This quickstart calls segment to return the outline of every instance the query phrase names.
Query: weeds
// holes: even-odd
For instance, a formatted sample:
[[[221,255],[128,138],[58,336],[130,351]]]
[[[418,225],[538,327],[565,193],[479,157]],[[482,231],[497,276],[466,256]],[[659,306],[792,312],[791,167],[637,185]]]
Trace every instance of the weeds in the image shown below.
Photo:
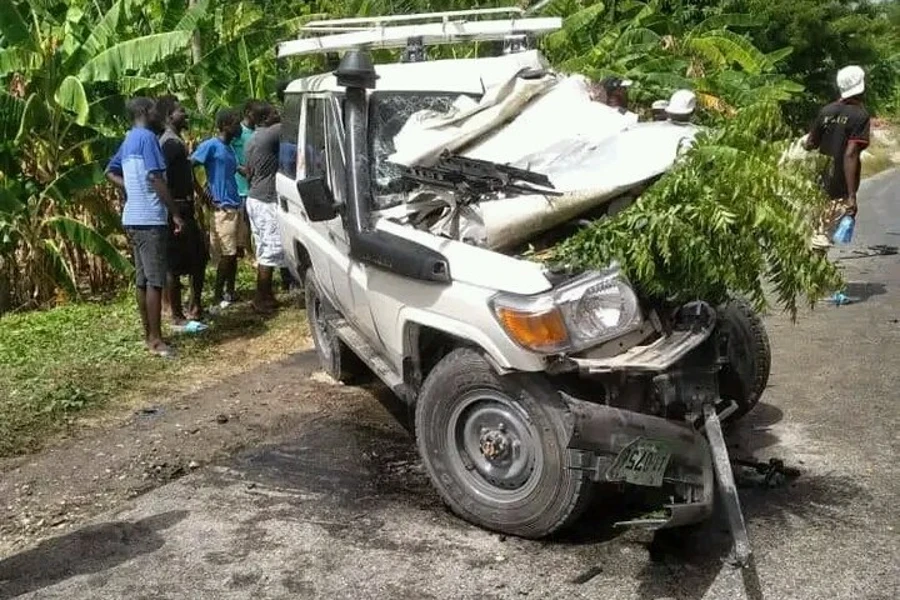
[[[37,448],[47,436],[76,422],[79,415],[138,394],[160,398],[184,388],[198,378],[214,377],[223,371],[235,373],[302,348],[305,342],[306,325],[304,312],[288,304],[274,318],[266,319],[254,313],[246,303],[237,305],[211,322],[211,328],[201,335],[175,337],[180,359],[167,361],[150,356],[145,350],[140,332],[140,323],[132,294],[123,294],[112,302],[71,304],[51,310],[6,316],[0,319],[0,456],[9,456]],[[242,268],[239,279],[239,289],[251,290],[253,275],[249,268]]]

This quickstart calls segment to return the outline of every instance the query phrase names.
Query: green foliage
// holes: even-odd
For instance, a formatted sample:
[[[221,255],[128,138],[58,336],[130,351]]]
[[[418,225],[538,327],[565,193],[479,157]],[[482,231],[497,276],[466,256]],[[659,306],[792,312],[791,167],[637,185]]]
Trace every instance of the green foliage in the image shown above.
[[[818,107],[834,98],[836,70],[848,64],[858,64],[867,69],[869,82],[868,105],[877,113],[897,114],[900,109],[896,99],[900,91],[900,4],[897,0],[863,0],[852,2],[841,0],[795,0],[791,2],[774,2],[766,0],[664,0],[663,8],[686,26],[692,26],[711,16],[715,18],[724,13],[739,13],[753,15],[761,25],[747,31],[749,38],[762,52],[773,53],[782,48],[792,48],[792,53],[779,62],[776,72],[802,83],[806,90],[805,94],[793,96],[785,107],[791,124],[805,128]]]
[[[766,102],[746,107],[719,128],[701,134],[696,144],[681,157],[676,167],[659,180],[631,206],[615,217],[601,220],[554,248],[548,260],[582,268],[601,268],[617,260],[638,288],[651,297],[680,302],[697,299],[719,302],[733,294],[745,295],[761,310],[767,306],[765,290],[770,286],[778,305],[796,317],[799,297],[805,296],[811,303],[837,287],[841,281],[834,266],[810,248],[812,218],[824,199],[815,181],[818,166],[815,160],[782,166],[779,160],[788,146],[782,141],[787,133],[776,103]]]
[[[508,6],[510,0],[227,0],[57,0],[49,1],[0,0],[0,195],[0,312],[23,305],[41,305],[55,301],[60,287],[71,297],[117,285],[127,273],[118,218],[119,198],[102,180],[102,168],[126,129],[124,110],[126,97],[174,92],[191,109],[196,135],[204,135],[217,108],[240,105],[249,97],[272,97],[276,81],[326,69],[321,56],[276,61],[273,50],[277,41],[294,37],[301,25],[316,14],[332,17],[379,15]],[[548,0],[519,2],[539,14],[565,17],[564,29],[543,39],[544,54],[561,70],[581,72],[594,78],[616,73],[638,81],[632,99],[641,106],[683,87],[694,89],[702,108],[701,118],[709,124],[759,102],[785,104],[791,124],[805,124],[819,104],[831,96],[835,69],[850,61],[869,68],[873,103],[878,110],[900,112],[900,4],[895,0],[880,3],[807,0],[784,3],[755,0]],[[430,49],[431,58],[478,56],[491,46],[473,44]],[[60,226],[75,221],[87,229]]]
[[[140,324],[130,299],[110,304],[95,303],[65,306],[52,311],[34,312],[3,317],[0,321],[0,398],[0,456],[8,455],[22,448],[31,446],[39,433],[56,424],[63,422],[75,411],[96,405],[120,390],[139,372],[159,368],[152,361],[148,361],[139,336]]]
[[[696,13],[696,20],[682,18],[670,12],[669,3],[660,0],[611,2],[571,1],[556,0],[542,8],[542,12],[566,17],[563,29],[548,36],[543,45],[549,58],[564,71],[580,72],[597,79],[610,74],[625,76],[640,83],[633,94],[636,101],[646,103],[661,97],[668,97],[676,88],[689,88],[697,92],[701,106],[713,113],[730,113],[736,108],[758,100],[760,96],[782,99],[797,93],[803,89],[776,72],[777,64],[791,53],[787,47],[766,55],[750,42],[743,31],[760,26],[761,20],[754,15],[717,12],[710,6]]]
[[[110,239],[118,230],[109,226],[116,208],[113,194],[97,186],[103,181],[101,161],[107,159],[118,140],[107,135],[112,123],[98,122],[96,104],[99,98],[121,97],[120,91],[105,82],[124,79],[161,65],[172,56],[183,55],[190,32],[179,31],[160,33],[129,30],[128,15],[135,5],[125,0],[90,3],[73,0],[66,2],[30,3],[2,0],[4,44],[0,64],[6,85],[0,96],[4,140],[0,145],[0,194],[7,199],[0,204],[0,302],[0,311],[24,304],[40,305],[53,299],[60,285],[72,296],[80,295],[83,283],[94,284],[110,282],[132,271],[128,262]]]
[[[141,325],[130,294],[123,294],[109,302],[74,303],[48,311],[31,311],[0,316],[0,458],[37,447],[46,434],[65,426],[76,415],[138,392],[158,396],[161,389],[180,388],[188,376],[227,364],[233,356],[239,370],[244,364],[247,341],[258,336],[270,336],[258,344],[277,356],[293,351],[297,340],[307,334],[303,312],[288,305],[269,321],[254,313],[249,304],[239,304],[210,323],[212,328],[201,335],[182,337],[176,341],[180,356],[175,362],[158,359],[148,355],[140,335]],[[239,289],[253,289],[255,272],[243,263],[238,276]],[[230,339],[243,340],[225,349],[221,344]],[[211,291],[207,286],[204,299],[209,305]]]

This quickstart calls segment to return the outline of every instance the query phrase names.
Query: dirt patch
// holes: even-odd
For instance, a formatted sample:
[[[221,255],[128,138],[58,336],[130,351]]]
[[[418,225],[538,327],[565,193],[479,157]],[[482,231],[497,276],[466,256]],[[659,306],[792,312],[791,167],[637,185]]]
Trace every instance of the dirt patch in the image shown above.
[[[870,146],[864,151],[862,156],[863,176],[869,177],[888,169],[900,166],[900,134],[896,125],[886,121],[873,121]]]
[[[82,428],[77,434],[36,454],[0,460],[0,555],[12,553],[43,534],[63,532],[93,516],[250,445],[290,432],[313,413],[347,406],[345,395],[360,395],[358,389],[345,387],[320,377],[312,377],[318,366],[314,352],[308,351],[222,380],[209,388],[157,400],[132,401],[96,420],[91,428]],[[206,373],[205,381],[217,373]]]

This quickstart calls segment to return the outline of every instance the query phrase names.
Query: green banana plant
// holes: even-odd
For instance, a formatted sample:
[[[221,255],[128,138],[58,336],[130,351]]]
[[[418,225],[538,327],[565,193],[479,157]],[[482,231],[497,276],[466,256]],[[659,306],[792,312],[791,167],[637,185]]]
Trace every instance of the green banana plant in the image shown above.
[[[551,0],[541,6],[539,13],[564,17],[564,28],[546,37],[543,47],[550,60],[562,70],[582,73],[597,79],[610,74],[625,76],[642,84],[635,91],[638,101],[667,96],[677,88],[691,88],[697,93],[701,106],[715,113],[733,114],[736,108],[755,102],[760,98],[783,99],[800,92],[804,88],[773,72],[778,63],[790,54],[790,48],[770,54],[763,54],[746,38],[733,30],[759,26],[759,22],[748,14],[722,14],[711,17],[696,25],[688,26],[661,11],[659,0],[621,0],[615,4],[588,0]]]
[[[114,149],[123,129],[111,127],[110,116],[102,110],[108,96],[119,97],[130,81],[139,80],[149,68],[183,52],[191,36],[190,22],[181,29],[126,38],[123,34],[132,4],[124,0],[113,1],[102,14],[86,2],[50,3],[0,0],[0,32],[4,44],[0,51],[0,79],[6,84],[0,92],[0,120],[3,138],[0,151],[0,275],[13,298],[0,299],[0,304],[42,304],[54,298],[60,286],[72,296],[79,294],[85,269],[90,270],[91,256],[99,258],[118,275],[128,274],[132,267],[114,243],[117,231],[109,226],[117,207],[109,190],[102,186],[104,162]],[[143,77],[144,84],[131,86],[148,88],[155,79]]]

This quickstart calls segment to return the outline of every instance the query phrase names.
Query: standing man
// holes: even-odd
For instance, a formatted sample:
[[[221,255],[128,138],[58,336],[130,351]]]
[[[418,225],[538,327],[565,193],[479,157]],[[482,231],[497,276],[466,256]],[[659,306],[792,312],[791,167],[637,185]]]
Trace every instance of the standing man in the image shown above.
[[[857,193],[860,185],[861,153],[870,143],[870,117],[863,103],[865,88],[865,74],[862,68],[848,65],[837,73],[837,84],[840,94],[840,99],[825,106],[821,111],[813,124],[805,144],[807,150],[817,149],[823,155],[829,158],[822,179],[822,184],[830,202],[821,216],[813,246],[823,252],[831,246],[831,240],[836,226],[845,215],[855,217],[858,211]]]
[[[169,215],[172,215],[173,234],[178,235],[184,224],[174,207],[165,179],[166,167],[156,134],[163,130],[163,120],[153,100],[141,97],[131,100],[128,105],[133,125],[107,168],[107,178],[125,191],[126,200],[123,211],[122,222],[132,246],[135,263],[138,306],[143,326],[145,343],[149,351],[159,356],[172,357],[174,351],[162,340],[161,327],[162,295],[166,284],[167,262],[167,246],[169,239]]]
[[[187,320],[198,320],[202,318],[202,293],[208,256],[205,240],[206,236],[196,217],[193,193],[194,185],[191,160],[181,133],[188,127],[188,115],[176,97],[169,95],[159,99],[157,103],[159,111],[166,119],[166,129],[160,139],[161,150],[167,165],[166,179],[176,212],[184,222],[180,235],[169,237],[169,267],[168,282],[169,302],[174,326],[184,326]],[[190,278],[191,294],[187,314],[183,311],[181,279],[182,275]]]
[[[256,247],[257,271],[257,289],[253,305],[257,311],[267,313],[278,307],[274,292],[273,281],[274,270],[284,268],[284,256],[280,231],[277,219],[277,206],[276,175],[278,171],[281,127],[280,116],[276,108],[268,105],[266,122],[258,127],[246,147],[249,190],[246,207],[254,243]]]
[[[235,153],[238,163],[236,178],[238,193],[241,199],[241,211],[242,227],[238,234],[238,256],[242,257],[249,246],[249,222],[245,206],[245,202],[248,195],[249,185],[246,169],[246,146],[258,125],[262,124],[265,114],[266,104],[257,100],[249,100],[244,105],[240,134],[232,140],[231,145]]]
[[[216,122],[218,135],[202,142],[196,149],[191,157],[191,161],[205,169],[207,181],[207,191],[214,209],[212,232],[212,241],[218,260],[217,272],[214,289],[214,302],[222,309],[227,308],[234,300],[237,269],[238,240],[241,229],[241,199],[238,192],[236,177],[238,162],[234,151],[230,144],[240,134],[241,126],[239,114],[235,110],[223,109],[216,114]]]

